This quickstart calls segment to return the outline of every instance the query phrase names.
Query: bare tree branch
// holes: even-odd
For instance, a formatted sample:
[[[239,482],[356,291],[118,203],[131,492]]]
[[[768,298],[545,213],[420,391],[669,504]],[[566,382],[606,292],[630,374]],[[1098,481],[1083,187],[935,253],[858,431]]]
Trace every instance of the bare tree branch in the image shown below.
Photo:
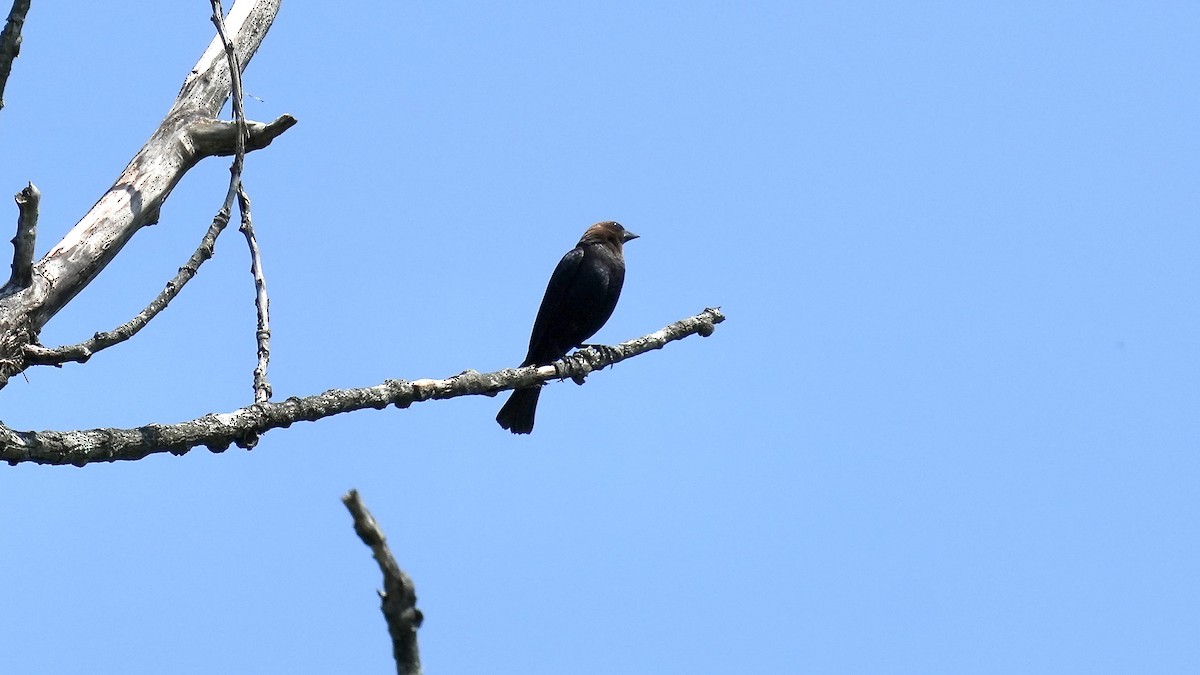
[[[81,343],[50,349],[34,344],[24,346],[24,355],[28,365],[59,365],[69,362],[87,362],[94,353],[128,340],[143,328],[169,304],[195,275],[202,264],[213,256],[217,236],[229,223],[229,214],[227,210],[216,215],[197,248],[173,278],[148,306],[131,319],[111,331],[95,333],[92,338]]]
[[[241,70],[238,64],[236,49],[227,34],[220,0],[210,0],[213,13],[211,19],[215,27],[227,59],[235,129],[234,159],[230,169],[231,177],[224,208],[228,211],[232,206],[234,195],[240,189],[246,149],[247,129],[242,97]]]
[[[244,190],[239,188],[238,199],[241,224],[240,228],[247,241],[251,258],[251,272],[256,288],[255,301],[257,320],[256,332],[257,352],[257,364],[253,372],[254,401],[261,404],[271,399],[272,389],[266,377],[270,354],[269,299],[266,288],[266,282],[262,268],[261,255],[252,224],[250,201]]]
[[[179,96],[157,131],[132,160],[113,186],[92,209],[37,266],[36,273],[45,280],[45,300],[35,309],[34,316],[47,320],[70,300],[118,254],[123,246],[142,226],[156,222],[161,205],[184,173],[202,159],[198,146],[188,138],[192,122],[214,118],[231,92],[231,74],[220,39],[216,37],[187,78]],[[239,63],[245,64],[257,49],[277,11],[279,0],[241,0],[235,4],[229,18],[229,26],[236,36]]]
[[[223,57],[225,47],[219,37],[214,39],[187,78],[172,108],[144,147],[138,152],[114,184],[71,231],[34,267],[32,285],[26,290],[0,300],[0,387],[7,383],[8,378],[25,367],[25,345],[34,344],[42,327],[107,265],[142,226],[156,222],[161,205],[184,174],[201,159],[214,153],[212,140],[224,141],[213,133],[222,127],[213,120],[231,91],[232,78],[228,60]],[[236,60],[243,68],[260,45],[277,12],[281,0],[237,0],[225,23],[235,45]],[[283,118],[270,125],[260,125],[260,141],[264,144],[290,126]],[[241,137],[236,127],[229,140],[234,153]]]
[[[21,33],[26,16],[30,6],[30,0],[14,0],[4,28],[0,35],[0,111],[4,106],[3,94],[10,74],[13,61],[19,54],[22,37]]]
[[[725,318],[719,310],[711,308],[645,336],[613,346],[584,348],[553,364],[481,373],[470,371],[445,379],[389,380],[373,387],[329,390],[321,394],[271,403],[258,403],[223,414],[211,414],[179,424],[151,424],[131,429],[108,428],[72,431],[14,431],[0,424],[0,462],[85,465],[90,463],[140,459],[153,454],[169,452],[180,456],[201,445],[220,453],[233,444],[246,448],[254,447],[262,433],[301,421],[314,421],[334,415],[370,408],[383,409],[390,405],[403,409],[416,402],[482,394],[487,395],[567,377],[579,381],[590,373],[695,334],[708,337]]]
[[[351,490],[341,499],[352,515],[356,534],[370,549],[381,570],[384,580],[384,590],[379,592],[382,610],[393,644],[393,651],[399,675],[420,675],[422,671],[420,663],[417,635],[417,630],[423,622],[423,614],[416,606],[415,587],[411,579],[399,566],[387,545],[386,539],[376,520],[363,504],[356,490]]]
[[[36,232],[41,194],[37,187],[31,182],[13,197],[19,208],[19,214],[16,233],[11,241],[14,248],[14,255],[10,279],[0,290],[0,297],[6,296],[29,287],[32,282],[33,259],[36,240]]]
[[[229,210],[235,190],[239,207],[240,229],[247,241],[251,258],[251,273],[255,283],[257,324],[256,329],[257,363],[253,373],[254,400],[257,404],[267,402],[271,396],[271,389],[266,376],[270,356],[269,301],[267,295],[265,277],[262,270],[261,255],[252,223],[251,204],[242,180],[247,132],[244,110],[241,71],[237,64],[236,50],[226,33],[220,0],[211,0],[212,20],[223,43],[230,66],[231,78],[232,105],[237,131],[234,160],[230,169],[231,179],[224,210]]]
[[[51,349],[35,344],[26,345],[23,350],[27,365],[61,365],[68,362],[86,362],[94,353],[128,340],[135,335],[168,305],[197,273],[200,266],[213,256],[216,239],[230,221],[229,205],[225,205],[215,216],[198,247],[174,277],[146,308],[127,322],[110,331],[97,333],[90,339],[80,343]],[[201,138],[212,155],[232,155],[236,126],[233,122],[211,121],[196,128],[196,138]],[[270,124],[250,123],[248,149],[255,150],[265,147],[277,136],[297,122],[291,115],[284,115]]]

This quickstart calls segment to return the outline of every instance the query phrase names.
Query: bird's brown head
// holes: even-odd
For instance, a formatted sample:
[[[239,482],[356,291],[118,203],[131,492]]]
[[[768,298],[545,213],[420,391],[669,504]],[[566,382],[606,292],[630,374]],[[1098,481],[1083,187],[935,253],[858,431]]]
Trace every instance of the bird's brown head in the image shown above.
[[[640,236],[624,228],[621,224],[614,221],[603,221],[590,226],[585,232],[580,241],[581,244],[588,243],[607,243],[613,246],[619,251],[624,243],[639,237]]]

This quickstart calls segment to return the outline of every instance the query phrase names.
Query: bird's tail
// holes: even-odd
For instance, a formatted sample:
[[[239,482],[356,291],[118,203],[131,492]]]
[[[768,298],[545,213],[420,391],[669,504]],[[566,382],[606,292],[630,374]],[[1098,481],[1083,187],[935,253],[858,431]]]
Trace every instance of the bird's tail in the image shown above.
[[[537,404],[540,393],[541,386],[526,388],[516,389],[498,413],[496,419],[500,426],[516,434],[529,434],[533,429]]]

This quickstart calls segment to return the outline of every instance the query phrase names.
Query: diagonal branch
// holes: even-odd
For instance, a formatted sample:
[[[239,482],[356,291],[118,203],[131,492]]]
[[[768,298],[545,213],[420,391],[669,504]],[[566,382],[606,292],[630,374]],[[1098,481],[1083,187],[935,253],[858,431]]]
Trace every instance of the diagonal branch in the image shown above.
[[[30,0],[14,0],[4,28],[0,35],[0,110],[4,107],[3,95],[13,62],[19,54],[22,37],[21,33],[26,16],[30,6]]]
[[[200,266],[213,257],[216,239],[229,222],[229,211],[222,211],[215,216],[198,247],[173,278],[148,306],[127,322],[110,331],[95,333],[92,338],[81,343],[50,349],[34,344],[25,345],[24,353],[28,365],[59,365],[69,362],[86,362],[97,352],[130,339],[166,308],[182,289],[197,273]]]
[[[98,332],[90,339],[80,343],[51,349],[35,344],[25,345],[24,353],[28,365],[59,365],[69,362],[86,362],[94,353],[125,341],[134,336],[167,306],[196,274],[203,263],[212,258],[217,237],[230,221],[230,208],[227,203],[215,216],[198,247],[174,277],[146,308],[127,322],[110,331]],[[193,138],[204,144],[211,155],[231,155],[237,128],[232,122],[209,121],[195,126]],[[284,115],[269,124],[249,122],[250,136],[247,147],[251,150],[263,149],[275,138],[296,123],[295,117]]]
[[[258,403],[223,414],[211,414],[179,424],[151,424],[131,429],[108,428],[72,431],[19,432],[0,425],[0,462],[85,465],[90,463],[140,459],[153,454],[169,452],[180,456],[201,445],[220,453],[233,444],[246,448],[254,447],[262,433],[301,421],[314,421],[334,415],[370,408],[383,409],[390,405],[405,409],[414,402],[499,392],[565,378],[579,380],[593,372],[692,335],[710,336],[725,317],[719,310],[711,308],[642,337],[610,347],[587,347],[553,364],[482,373],[467,371],[447,379],[389,380],[373,387],[329,390],[321,394],[271,403]]]
[[[393,652],[399,675],[420,675],[422,671],[420,663],[417,639],[417,630],[423,622],[423,614],[416,606],[415,586],[410,578],[399,566],[389,548],[381,528],[362,502],[357,490],[351,490],[341,498],[353,518],[355,532],[370,549],[382,572],[384,579],[384,590],[380,592],[381,607],[393,644]]]
[[[23,290],[31,285],[34,253],[41,191],[31,182],[13,197],[19,208],[19,214],[16,233],[11,241],[14,248],[14,254],[10,279],[0,290],[0,296],[5,296]]]

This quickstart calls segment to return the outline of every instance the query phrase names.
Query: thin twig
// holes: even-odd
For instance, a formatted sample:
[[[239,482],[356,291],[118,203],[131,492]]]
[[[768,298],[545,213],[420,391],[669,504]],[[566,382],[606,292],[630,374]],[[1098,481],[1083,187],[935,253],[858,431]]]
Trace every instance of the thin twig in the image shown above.
[[[248,136],[244,108],[241,70],[238,66],[235,47],[229,39],[225,30],[220,0],[210,0],[213,11],[212,20],[224,45],[231,74],[231,93],[232,107],[238,132],[235,154],[230,170],[231,175],[230,192],[236,192],[239,210],[240,229],[247,241],[251,258],[251,272],[255,285],[257,362],[253,374],[254,399],[257,404],[269,401],[272,392],[267,376],[270,352],[269,303],[261,260],[261,256],[252,224],[251,204],[242,181],[245,152],[245,141]],[[225,204],[232,205],[228,195]]]
[[[21,33],[26,16],[30,6],[30,0],[14,0],[4,28],[0,35],[0,111],[4,106],[3,94],[10,74],[13,61],[19,54],[22,37]]]
[[[590,373],[693,335],[709,336],[725,318],[719,309],[710,308],[642,337],[613,346],[584,348],[550,365],[501,370],[489,373],[469,371],[445,379],[389,380],[372,387],[333,390],[302,398],[292,397],[280,402],[257,403],[224,414],[211,414],[179,424],[152,424],[130,429],[109,428],[69,431],[16,431],[0,424],[0,462],[85,465],[89,463],[134,460],[166,451],[180,456],[201,445],[220,453],[233,444],[246,448],[253,447],[263,433],[302,421],[314,421],[339,414],[365,409],[406,408],[417,402],[483,394],[490,395],[517,388],[529,387],[557,379],[581,379]]]
[[[16,232],[11,242],[14,248],[14,254],[9,281],[0,290],[0,296],[5,296],[29,287],[32,282],[33,261],[40,200],[40,191],[32,182],[13,196],[19,210],[19,214]]]
[[[341,499],[353,517],[355,533],[370,549],[381,570],[384,580],[384,590],[379,592],[382,610],[393,644],[393,652],[399,675],[420,675],[421,670],[417,637],[417,630],[423,622],[423,614],[416,606],[415,587],[411,579],[400,567],[388,547],[385,536],[375,519],[362,502],[358,492],[352,489]]]
[[[110,331],[95,333],[92,338],[80,343],[51,349],[36,345],[28,345],[23,349],[28,365],[59,365],[69,362],[86,362],[97,352],[130,339],[166,308],[182,289],[197,273],[200,266],[213,257],[216,239],[229,222],[229,211],[222,211],[217,213],[197,248],[187,261],[148,306],[127,322]]]
[[[257,320],[256,334],[257,350],[257,364],[253,373],[253,384],[255,395],[255,402],[260,403],[270,400],[273,391],[267,379],[267,372],[270,356],[269,298],[267,293],[265,277],[263,273],[260,251],[252,224],[250,201],[244,190],[239,189],[238,196],[239,211],[241,220],[240,230],[244,235],[247,241],[251,258],[251,272],[255,285],[255,301]]]

